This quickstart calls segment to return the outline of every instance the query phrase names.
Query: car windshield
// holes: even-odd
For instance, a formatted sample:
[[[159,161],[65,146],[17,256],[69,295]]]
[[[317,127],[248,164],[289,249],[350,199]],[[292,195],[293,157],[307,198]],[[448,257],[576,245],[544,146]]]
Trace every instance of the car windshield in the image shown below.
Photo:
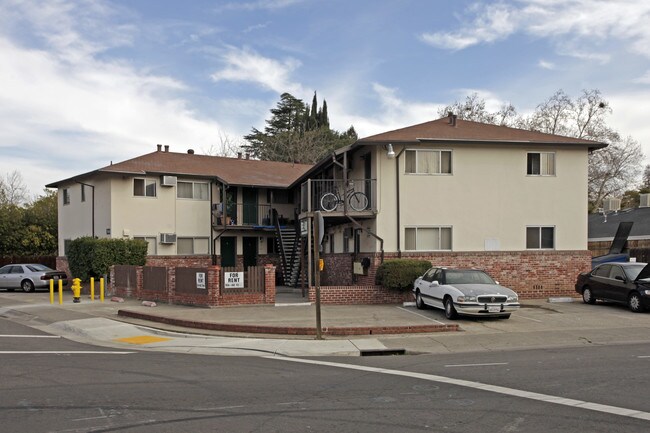
[[[447,270],[445,274],[446,280],[446,284],[495,284],[494,280],[484,272],[476,270]]]
[[[635,280],[641,271],[645,268],[646,264],[640,264],[636,265],[633,265],[625,266],[624,269],[628,279],[633,280]]]
[[[46,271],[50,271],[54,270],[46,266],[38,264],[29,264],[31,265],[26,265],[29,270],[33,272]]]

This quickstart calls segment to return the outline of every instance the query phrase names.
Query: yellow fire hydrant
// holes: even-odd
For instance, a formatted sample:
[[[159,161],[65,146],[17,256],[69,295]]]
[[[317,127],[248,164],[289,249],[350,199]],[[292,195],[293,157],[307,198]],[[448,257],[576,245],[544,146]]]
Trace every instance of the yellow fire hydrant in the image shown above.
[[[75,303],[79,303],[80,301],[80,295],[82,287],[81,286],[81,280],[78,278],[74,278],[72,284],[71,289],[73,293],[73,302]]]

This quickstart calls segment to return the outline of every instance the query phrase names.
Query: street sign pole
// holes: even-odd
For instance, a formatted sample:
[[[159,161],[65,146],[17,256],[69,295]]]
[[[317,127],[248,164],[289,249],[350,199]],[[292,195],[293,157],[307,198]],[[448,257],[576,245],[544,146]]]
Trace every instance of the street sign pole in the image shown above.
[[[316,339],[321,340],[322,338],[321,313],[320,298],[320,247],[323,237],[324,227],[324,223],[322,215],[320,211],[316,211],[314,221],[314,230],[315,234],[314,251],[315,291],[316,321]]]

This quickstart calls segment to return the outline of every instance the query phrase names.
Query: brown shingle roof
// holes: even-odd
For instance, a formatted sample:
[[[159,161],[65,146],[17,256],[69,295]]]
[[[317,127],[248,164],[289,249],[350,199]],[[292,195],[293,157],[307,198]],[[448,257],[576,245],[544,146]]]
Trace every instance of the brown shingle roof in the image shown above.
[[[128,160],[101,168],[92,172],[47,185],[47,187],[58,187],[59,183],[82,178],[95,173],[123,173],[139,175],[145,174],[187,176],[213,177],[232,185],[238,185],[286,188],[297,178],[309,170],[311,165],[256,160],[241,158],[233,158],[161,151],[157,151]]]
[[[359,140],[358,144],[414,142],[425,141],[456,141],[479,142],[513,143],[560,144],[585,145],[592,149],[604,147],[608,144],[594,141],[549,134],[538,132],[457,119],[455,126],[450,123],[449,116],[439,119],[367,137]]]

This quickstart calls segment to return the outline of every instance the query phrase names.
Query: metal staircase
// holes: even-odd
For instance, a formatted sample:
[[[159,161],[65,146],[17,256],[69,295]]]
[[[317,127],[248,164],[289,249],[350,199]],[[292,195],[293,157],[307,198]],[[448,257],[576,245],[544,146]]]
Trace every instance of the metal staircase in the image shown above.
[[[285,286],[293,287],[297,287],[300,279],[301,271],[302,244],[299,227],[280,227],[277,215],[274,215],[276,234],[275,238],[277,247],[281,257],[282,272]]]

